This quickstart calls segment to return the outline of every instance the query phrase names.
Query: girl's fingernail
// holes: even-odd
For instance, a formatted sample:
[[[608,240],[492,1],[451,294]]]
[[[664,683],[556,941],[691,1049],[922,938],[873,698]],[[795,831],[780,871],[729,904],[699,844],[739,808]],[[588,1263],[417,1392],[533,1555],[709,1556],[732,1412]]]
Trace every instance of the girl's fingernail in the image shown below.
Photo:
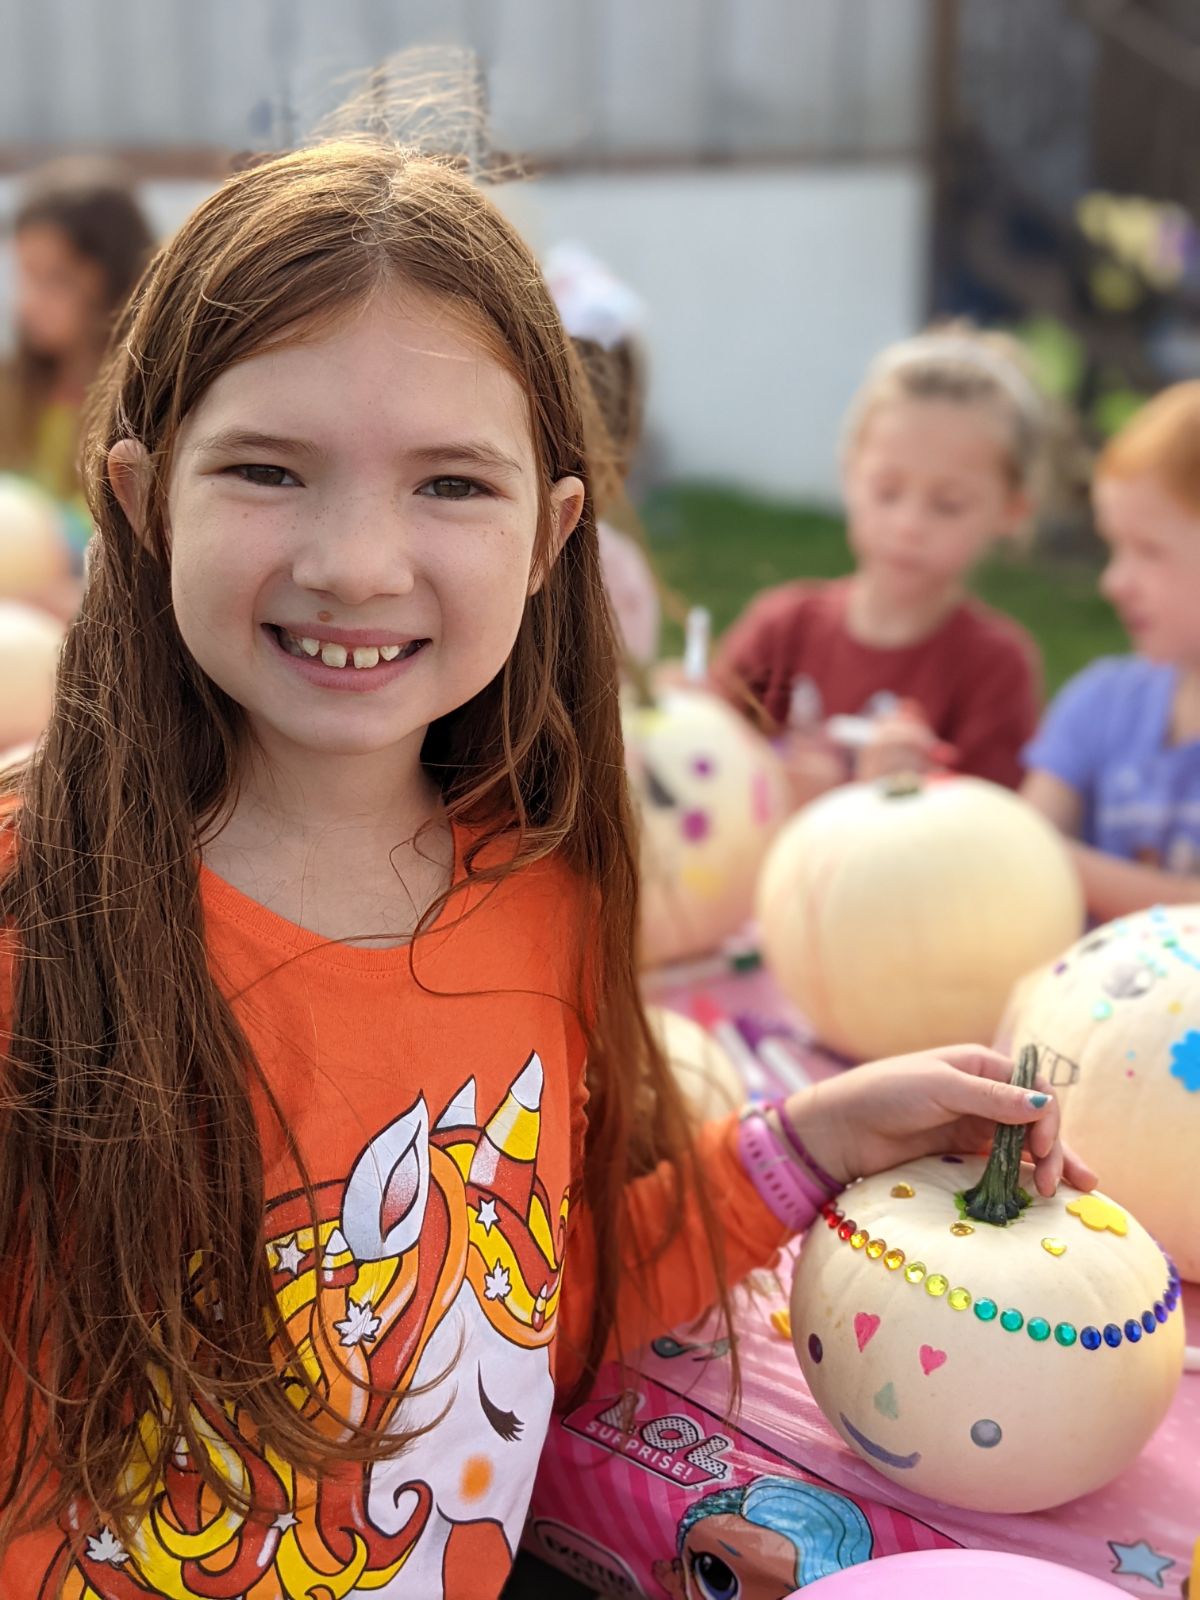
[[[1048,1104],[1050,1097],[1048,1094],[1041,1092],[1034,1092],[1027,1096],[1028,1102],[1033,1109],[1039,1110]]]

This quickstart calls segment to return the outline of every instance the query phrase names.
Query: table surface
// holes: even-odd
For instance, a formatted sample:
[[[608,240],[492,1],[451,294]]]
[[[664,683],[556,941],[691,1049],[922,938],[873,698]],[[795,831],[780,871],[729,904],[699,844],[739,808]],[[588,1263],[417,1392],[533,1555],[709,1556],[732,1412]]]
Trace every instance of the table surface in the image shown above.
[[[955,1510],[903,1490],[850,1451],[822,1416],[808,1391],[783,1323],[794,1245],[773,1272],[760,1273],[739,1297],[737,1317],[742,1371],[741,1406],[729,1421],[729,1366],[724,1349],[702,1329],[655,1341],[624,1374],[607,1368],[590,1402],[551,1425],[526,1537],[531,1549],[604,1593],[678,1597],[727,1592],[773,1600],[850,1560],[952,1544],[1014,1551],[1076,1568],[1135,1594],[1181,1596],[1200,1537],[1200,1374],[1185,1374],[1171,1412],[1134,1465],[1105,1489],[1052,1511],[1000,1517]],[[729,1016],[752,1015],[789,1031],[796,1060],[814,1079],[842,1069],[806,1035],[804,1024],[762,972],[737,976],[702,974],[684,982],[666,975],[650,986],[649,998],[687,1013],[699,991]],[[825,1507],[841,1505],[844,1496],[854,1500],[866,1521],[825,1568],[782,1578]],[[678,1558],[681,1535],[692,1527],[689,1550],[705,1545],[697,1508],[725,1540],[718,1548],[742,1577],[742,1589],[704,1588],[685,1578]],[[1183,1300],[1193,1343],[1200,1328],[1200,1286],[1188,1286]],[[763,1527],[769,1513],[772,1529],[792,1518],[799,1531],[792,1547]],[[753,1506],[769,1505],[756,1524]]]

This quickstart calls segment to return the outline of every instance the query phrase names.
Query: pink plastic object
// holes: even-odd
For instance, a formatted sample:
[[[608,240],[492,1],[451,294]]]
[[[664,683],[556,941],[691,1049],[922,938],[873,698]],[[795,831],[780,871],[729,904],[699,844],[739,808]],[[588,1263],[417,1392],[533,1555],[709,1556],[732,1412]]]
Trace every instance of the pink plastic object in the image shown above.
[[[1053,1600],[1110,1600],[1124,1591],[1072,1569],[1018,1555],[972,1549],[943,1549],[897,1555],[853,1566],[804,1588],[802,1600],[963,1600]],[[788,1600],[800,1600],[799,1590]]]

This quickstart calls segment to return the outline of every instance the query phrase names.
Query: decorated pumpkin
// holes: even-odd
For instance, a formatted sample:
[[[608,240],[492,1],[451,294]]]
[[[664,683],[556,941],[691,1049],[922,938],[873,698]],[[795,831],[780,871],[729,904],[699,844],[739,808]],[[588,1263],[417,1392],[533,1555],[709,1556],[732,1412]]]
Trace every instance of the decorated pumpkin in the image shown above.
[[[641,819],[642,960],[652,966],[712,952],[741,928],[751,915],[758,869],[788,807],[784,768],[768,743],[724,702],[695,688],[665,689],[651,707],[627,703],[624,726],[628,768]]]
[[[49,719],[57,660],[64,633],[62,625],[42,611],[16,602],[0,601],[0,751],[36,739]]]
[[[11,474],[0,474],[0,597],[19,599],[31,598],[53,589],[70,574],[71,551],[63,532],[57,507],[53,501],[34,486]]]
[[[1102,1193],[1084,1194],[1064,1186],[1050,1200],[1020,1188],[1020,1128],[999,1130],[986,1171],[982,1158],[928,1157],[855,1184],[825,1210],[803,1245],[793,1283],[790,1318],[797,1354],[811,1392],[835,1430],[858,1454],[895,1482],[938,1501],[987,1512],[1028,1512],[1051,1507],[1101,1487],[1131,1463],[1168,1411],[1182,1371],[1185,1343],[1180,1278],[1161,1248],[1125,1208]]]
[[[1077,875],[1057,831],[1015,794],[977,779],[933,777],[892,779],[845,787],[804,808],[780,834],[763,865],[757,900],[764,958],[782,989],[794,1000],[826,1043],[850,1057],[869,1058],[993,1036],[1013,982],[1058,953],[1082,930],[1084,907]]]
[[[1017,988],[1004,1033],[1016,1048],[1036,1043],[1063,1110],[1065,1138],[1098,1173],[1118,1202],[1131,1207],[1171,1254],[1185,1279],[1200,1279],[1200,1195],[1193,1177],[1200,1144],[1200,905],[1184,905],[1127,916],[1089,933],[1060,958]]]
[[[647,1014],[685,1099],[699,1121],[720,1117],[738,1108],[746,1098],[745,1089],[733,1064],[726,1053],[707,1030],[690,1018],[667,1009],[650,1007]]]

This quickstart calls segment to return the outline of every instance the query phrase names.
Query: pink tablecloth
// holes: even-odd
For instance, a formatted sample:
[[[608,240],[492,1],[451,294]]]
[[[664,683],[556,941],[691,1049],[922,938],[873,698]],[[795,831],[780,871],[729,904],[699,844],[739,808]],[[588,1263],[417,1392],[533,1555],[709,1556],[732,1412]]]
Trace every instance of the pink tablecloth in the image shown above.
[[[590,1402],[553,1424],[534,1497],[526,1541],[534,1551],[604,1593],[647,1596],[746,1595],[774,1600],[840,1566],[901,1551],[956,1544],[1014,1551],[1074,1567],[1138,1594],[1181,1596],[1200,1532],[1200,1375],[1186,1375],[1170,1415],[1135,1465],[1108,1488],[1052,1512],[999,1518],[958,1511],[905,1492],[850,1452],[822,1417],[806,1387],[788,1339],[771,1320],[785,1309],[792,1263],[787,1252],[775,1272],[761,1274],[739,1299],[738,1322],[743,1377],[740,1409],[729,1422],[729,1368],[725,1351],[700,1329],[655,1342],[624,1376],[607,1369]],[[704,981],[702,989],[730,1015],[750,1013],[803,1029],[764,974]],[[660,984],[651,998],[687,1011],[696,989]],[[839,1069],[807,1042],[797,1052],[814,1078]],[[1185,1301],[1192,1343],[1200,1332],[1200,1288],[1188,1288]]]

